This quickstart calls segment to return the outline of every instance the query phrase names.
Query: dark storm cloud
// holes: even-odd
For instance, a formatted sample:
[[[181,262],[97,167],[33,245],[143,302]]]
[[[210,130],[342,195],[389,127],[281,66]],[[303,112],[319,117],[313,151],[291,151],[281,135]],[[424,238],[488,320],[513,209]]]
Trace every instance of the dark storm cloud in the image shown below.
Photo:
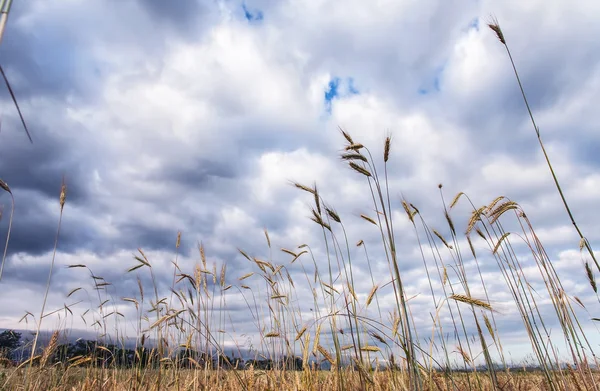
[[[111,39],[118,30],[129,31],[133,24],[140,27],[138,34],[121,34],[124,43],[133,42],[143,48],[147,46],[155,49],[162,47],[152,36],[144,33],[151,25],[138,18],[127,24],[120,23],[121,16],[132,10],[122,3],[105,3],[99,9],[97,2],[88,8],[75,6],[63,15],[54,14],[42,19],[33,29],[19,22],[34,13],[34,3],[18,2],[12,9],[6,33],[0,49],[0,59],[9,76],[34,141],[33,145],[27,143],[6,91],[2,95],[7,108],[0,137],[0,177],[9,184],[17,200],[9,254],[20,252],[41,254],[52,249],[57,220],[57,216],[42,205],[46,201],[57,203],[63,176],[68,186],[66,215],[60,240],[60,247],[66,251],[86,249],[102,252],[132,245],[155,249],[172,247],[174,232],[131,222],[119,223],[116,228],[124,233],[119,240],[108,241],[85,219],[71,218],[70,213],[105,213],[96,193],[92,188],[95,168],[102,172],[107,163],[99,160],[102,153],[95,148],[96,139],[85,137],[86,126],[67,119],[67,94],[80,105],[99,94],[97,88],[106,76],[91,59],[88,45],[95,37],[87,25],[83,33],[73,31],[82,20],[100,18],[103,13],[116,14],[97,28],[99,35]],[[183,169],[167,166],[148,176],[162,184],[174,181],[184,188],[207,186],[212,177],[234,177],[234,168],[200,159],[195,166]],[[194,20],[204,17],[205,6],[193,1],[179,2],[166,6],[161,1],[146,1],[138,3],[154,17],[166,21],[174,27],[192,26]],[[48,98],[58,102],[55,112],[46,118],[30,104],[32,98]],[[0,232],[6,234],[9,206],[7,195],[3,195],[5,217],[0,226]],[[107,24],[113,26],[110,35],[104,31]],[[202,226],[210,229],[211,225],[202,220]],[[70,206],[80,207],[74,211]]]
[[[49,200],[42,195],[33,191],[15,191],[15,209],[8,251],[8,256],[17,253],[24,253],[32,255],[43,255],[53,248],[58,225],[60,207],[58,197]],[[69,216],[71,208],[67,204],[65,215],[62,222],[58,248],[63,251],[73,251],[86,248],[93,248],[94,241],[99,239],[94,227],[90,226],[85,220],[81,220],[76,216]],[[4,214],[0,228],[0,234],[4,239],[7,234],[11,204],[9,198],[3,195],[0,202],[4,205]]]
[[[31,10],[32,3],[27,2],[15,2],[11,9],[10,19],[0,49],[0,60],[13,86],[18,99],[24,102],[35,97],[49,96],[55,99],[64,100],[68,94],[80,100],[90,98],[98,92],[99,80],[96,68],[90,66],[79,40],[69,30],[69,26],[53,23],[49,20],[36,25],[35,29],[22,28],[14,22],[27,15]]]
[[[70,133],[68,128],[74,126],[58,112],[48,125],[28,106],[23,109],[34,141],[33,145],[29,143],[14,113],[4,122],[3,131],[0,135],[0,176],[10,187],[15,197],[15,210],[9,250],[9,254],[24,252],[32,254],[42,254],[52,248],[58,220],[59,200],[63,178],[67,186],[67,198],[69,206],[85,206],[90,200],[90,181],[92,174],[89,160],[84,159],[85,151],[79,144],[81,137],[63,137],[61,133]],[[72,220],[68,217],[61,236],[61,246],[73,250],[86,245],[94,235],[93,230],[80,220],[74,219],[82,226],[75,227],[69,224]],[[3,194],[0,202],[4,205],[5,215],[0,225],[0,232],[5,235],[8,228],[8,213],[10,209],[10,199],[7,194]],[[61,125],[61,129],[50,129],[56,123]]]
[[[3,281],[18,281],[21,287],[40,292],[47,282],[50,270],[51,256],[48,256],[47,261],[44,265],[36,264],[30,264],[23,262],[19,262],[18,258],[12,261],[19,264],[10,264],[6,265],[3,278]],[[73,276],[69,271],[63,268],[56,267],[53,274],[52,284],[55,290],[64,291],[71,289],[68,283],[72,280]],[[0,283],[0,291],[2,285]]]
[[[76,64],[78,54],[70,44],[68,36],[60,37],[55,33],[39,35],[15,29],[7,29],[6,36],[2,43],[0,54],[3,66],[19,100],[24,101],[33,97],[48,96],[63,98],[68,94],[76,94],[79,99],[95,92],[89,87],[83,88],[74,82],[77,77]]]
[[[156,20],[170,26],[171,28],[185,32],[196,25],[200,25],[202,21],[211,10],[200,0],[184,0],[172,2],[167,2],[159,0],[137,0],[140,6],[145,9]]]
[[[121,234],[122,239],[117,241],[122,248],[139,247],[148,250],[162,250],[175,249],[175,239],[177,235],[177,231],[174,229],[170,230],[150,227],[133,222],[122,224],[118,228]]]
[[[37,12],[41,2],[15,2],[11,9],[10,17],[0,49],[0,60],[14,86],[17,97],[25,102],[34,97],[49,96],[64,102],[68,96],[79,101],[88,101],[97,97],[107,72],[105,64],[91,52],[92,45],[97,39],[107,44],[113,40],[115,45],[130,45],[153,56],[158,63],[165,49],[164,41],[170,39],[163,28],[158,30],[153,21],[158,21],[167,26],[181,38],[188,37],[192,27],[199,32],[204,31],[212,25],[213,8],[203,5],[201,1],[188,0],[173,2],[166,2],[158,0],[130,1],[121,2],[87,2],[70,6],[62,5],[48,9],[47,16],[38,20],[34,27],[24,26],[21,22]],[[146,10],[151,19],[139,17],[137,7]],[[199,34],[191,34],[191,39],[197,38]]]
[[[43,199],[40,197],[23,197],[25,193],[15,193],[20,196],[21,205],[15,209],[15,213],[9,245],[9,255],[18,252],[24,252],[38,255],[46,252],[53,247],[53,232],[55,232],[57,227],[57,218],[38,204]],[[6,237],[8,229],[8,216],[9,208],[8,201],[5,205],[6,215],[2,222],[2,237]]]
[[[69,200],[77,204],[85,203],[89,194],[89,184],[91,176],[91,172],[88,162],[84,160],[82,151],[78,150],[72,141],[59,136],[49,130],[47,126],[39,122],[33,114],[29,123],[29,128],[35,143],[30,144],[18,122],[12,120],[9,125],[5,124],[4,133],[12,132],[9,134],[1,134],[2,142],[0,142],[0,174],[15,193],[24,190],[37,192],[51,199],[58,199],[60,192],[63,175],[69,189]]]
[[[224,161],[213,161],[199,157],[194,159],[190,164],[183,165],[176,161],[168,162],[159,170],[148,174],[150,179],[159,181],[162,180],[181,185],[197,188],[205,187],[209,186],[219,179],[233,179],[241,174],[245,166],[239,165],[237,160],[232,163]]]

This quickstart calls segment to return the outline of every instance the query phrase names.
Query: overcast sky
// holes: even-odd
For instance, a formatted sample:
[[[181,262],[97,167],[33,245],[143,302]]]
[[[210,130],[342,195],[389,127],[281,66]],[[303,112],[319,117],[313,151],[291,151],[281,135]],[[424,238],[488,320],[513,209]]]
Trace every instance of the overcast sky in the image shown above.
[[[504,48],[486,24],[493,14],[502,25],[554,167],[582,230],[597,249],[600,245],[597,202],[600,198],[600,112],[597,107],[600,100],[600,3],[591,0],[574,2],[546,1],[348,1],[343,4],[316,0],[294,1],[201,1],[116,0],[14,1],[0,50],[0,61],[13,86],[34,142],[29,143],[5,87],[1,89],[0,177],[13,189],[16,207],[6,266],[0,285],[0,327],[27,327],[17,321],[28,311],[38,315],[50,265],[59,212],[58,199],[63,175],[69,188],[47,310],[83,299],[68,327],[85,328],[78,315],[90,306],[86,294],[65,298],[77,286],[91,287],[88,274],[80,269],[66,269],[66,265],[83,263],[111,283],[115,300],[136,294],[135,273],[125,274],[140,247],[152,262],[164,296],[171,282],[177,232],[182,231],[180,266],[190,274],[199,258],[197,243],[203,242],[210,262],[227,263],[228,282],[239,286],[238,277],[257,268],[237,252],[237,247],[265,260],[269,254],[262,228],[269,231],[275,264],[288,264],[291,257],[276,250],[308,243],[324,262],[322,232],[310,219],[311,196],[290,186],[290,181],[317,185],[324,199],[340,214],[348,232],[362,300],[372,287],[364,254],[353,247],[361,238],[367,242],[376,283],[390,281],[377,230],[358,216],[373,215],[368,185],[338,158],[345,142],[337,127],[342,127],[357,141],[369,146],[380,164],[385,136],[393,136],[389,170],[401,265],[411,296],[429,294],[414,232],[399,204],[402,196],[416,205],[430,225],[446,233],[438,187],[441,182],[447,202],[462,190],[479,206],[502,194],[522,204],[556,266],[568,294],[579,297],[591,312],[580,312],[586,329],[598,333],[590,321],[598,302],[586,282],[576,234],[566,214],[542,156]],[[505,333],[511,356],[518,359],[528,353],[523,325],[493,263],[484,266],[501,331]],[[231,290],[228,305],[239,334],[253,332],[247,307],[238,290]],[[431,301],[416,299],[413,310],[424,335],[430,332]],[[4,209],[0,232],[5,239],[11,199],[2,193],[0,201]],[[468,207],[455,212],[459,232],[465,232]],[[390,286],[381,291],[381,304],[394,302]],[[311,302],[309,290],[299,287],[299,303]],[[306,281],[301,267],[290,269],[296,281]],[[135,317],[132,305],[119,302],[120,311]],[[57,327],[56,318],[46,318],[43,329]]]

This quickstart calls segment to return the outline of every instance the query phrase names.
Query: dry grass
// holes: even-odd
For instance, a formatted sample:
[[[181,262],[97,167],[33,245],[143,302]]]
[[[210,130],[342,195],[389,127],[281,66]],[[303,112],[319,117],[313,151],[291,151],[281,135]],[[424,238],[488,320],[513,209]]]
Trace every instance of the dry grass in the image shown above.
[[[161,384],[157,384],[158,370],[151,370],[146,373],[143,379],[139,381],[135,370],[118,369],[107,371],[99,369],[79,369],[63,370],[50,368],[37,370],[32,373],[32,389],[61,391],[82,390],[122,391],[138,390],[157,391],[209,390],[222,391],[240,389],[248,389],[260,391],[279,390],[304,390],[309,389],[331,391],[339,389],[339,379],[334,371],[307,371],[303,372],[271,370],[267,371],[250,369],[243,371],[238,371],[241,381],[229,371],[184,369],[175,374],[167,371],[162,375]],[[484,391],[497,389],[521,391],[540,390],[547,389],[543,375],[535,372],[526,372],[506,373],[498,373],[499,387],[495,388],[489,380],[482,377],[479,385],[476,389]],[[443,373],[437,372],[424,381],[423,390],[464,390],[473,389],[472,381],[467,374],[455,374],[451,382]],[[407,383],[405,375],[383,371],[374,371],[370,376],[372,382],[368,387],[373,390],[385,390],[404,389],[401,385]],[[343,370],[342,375],[345,380],[346,390],[361,390],[358,370]],[[6,390],[22,390],[23,374],[12,374],[10,381],[4,386]],[[584,390],[573,367],[568,370],[572,390]],[[9,372],[0,369],[0,378],[6,378]]]

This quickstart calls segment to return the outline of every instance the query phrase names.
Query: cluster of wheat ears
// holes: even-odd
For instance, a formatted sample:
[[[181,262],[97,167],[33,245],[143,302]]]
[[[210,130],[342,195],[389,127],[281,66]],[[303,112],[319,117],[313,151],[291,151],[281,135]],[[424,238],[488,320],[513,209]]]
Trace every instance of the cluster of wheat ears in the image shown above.
[[[307,243],[274,256],[268,231],[264,230],[269,257],[261,260],[240,248],[239,252],[256,271],[236,277],[237,281],[230,284],[226,266],[209,265],[203,245],[199,245],[199,259],[192,272],[183,272],[178,261],[182,234],[177,234],[171,289],[165,297],[159,290],[152,262],[140,248],[128,273],[137,273],[138,293],[133,297],[113,297],[110,282],[94,273],[89,265],[77,264],[68,267],[88,271],[95,294],[86,296],[90,307],[79,317],[97,332],[97,342],[82,354],[70,355],[58,343],[65,329],[55,330],[45,347],[38,342],[43,320],[52,315],[65,318],[76,316],[70,305],[51,311],[45,311],[67,192],[64,182],[59,197],[60,216],[44,300],[39,316],[28,312],[21,320],[35,319],[36,331],[23,360],[0,371],[0,390],[145,390],[248,389],[349,390],[353,389],[458,390],[598,389],[597,359],[575,309],[585,307],[581,299],[568,294],[526,214],[516,202],[501,196],[480,208],[461,192],[447,205],[439,185],[446,225],[446,236],[429,226],[415,205],[403,199],[398,206],[414,229],[429,287],[430,310],[426,316],[414,314],[398,255],[388,176],[388,162],[392,145],[390,137],[385,139],[382,160],[374,158],[369,149],[340,128],[346,142],[341,158],[362,179],[370,191],[372,215],[360,215],[366,225],[377,231],[381,241],[379,250],[389,267],[389,280],[377,285],[371,267],[372,256],[363,241],[350,245],[343,219],[315,187],[294,182],[294,186],[311,198],[311,219],[322,233],[321,253],[315,254]],[[499,318],[488,293],[489,282],[479,265],[482,258],[496,268],[513,300],[531,349],[532,364],[538,368],[530,372],[515,368],[504,349],[497,322]],[[597,290],[593,267],[600,269],[591,247],[576,224],[553,169],[528,104],[502,30],[495,21],[488,25],[506,48],[544,156],[568,214],[581,239],[582,267],[594,294]],[[243,361],[241,347],[233,336],[236,324],[227,308],[227,296],[233,294],[244,300],[259,338],[259,346],[252,346]],[[128,322],[117,306],[125,303],[135,308],[136,339],[134,349],[125,349],[125,335],[119,330]],[[373,285],[369,292],[355,292],[357,271],[354,246],[358,247]],[[472,210],[465,229],[457,229],[451,213],[463,202]],[[9,241],[15,202],[13,198],[0,274],[2,278]],[[313,310],[308,317],[301,307],[299,297],[311,297]],[[392,305],[380,302],[381,293],[394,298]],[[67,294],[73,298],[87,289],[80,286]],[[12,197],[11,188],[0,179],[0,187]],[[566,350],[567,361],[558,347],[559,342]],[[535,289],[532,278],[543,282]],[[516,231],[505,230],[506,225],[516,226]],[[537,276],[524,272],[533,267]],[[306,277],[294,281],[292,274]]]

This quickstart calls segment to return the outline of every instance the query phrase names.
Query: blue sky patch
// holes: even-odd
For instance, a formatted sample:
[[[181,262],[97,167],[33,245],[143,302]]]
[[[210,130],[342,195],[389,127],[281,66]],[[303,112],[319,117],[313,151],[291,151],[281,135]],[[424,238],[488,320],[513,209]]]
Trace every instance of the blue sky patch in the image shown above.
[[[242,6],[244,13],[246,19],[250,22],[262,21],[264,18],[263,12],[259,10],[256,10],[252,11],[247,7],[245,3],[243,3]]]
[[[474,18],[469,24],[469,29],[476,29],[474,30],[479,31],[479,18]]]
[[[325,101],[327,102],[331,102],[334,98],[338,96],[338,90],[340,79],[338,78],[333,78],[328,84],[328,89],[325,93]]]
[[[430,82],[428,82],[418,90],[419,95],[427,95],[434,92],[439,92],[441,89],[441,83],[443,78],[443,74],[445,69],[446,63],[443,64],[443,65],[435,69],[433,76]]]
[[[348,77],[348,90],[351,95],[358,94],[360,94],[359,93],[358,89],[354,86],[354,79],[350,77],[349,79]]]
[[[329,82],[325,91],[324,96],[325,109],[327,113],[331,113],[332,102],[335,98],[356,95],[360,93],[354,84],[354,79],[351,77],[346,78],[343,80],[338,77],[333,77]]]
[[[331,113],[332,105],[332,100],[338,96],[339,96],[338,90],[340,81],[340,79],[336,77],[329,81],[327,90],[326,90],[324,95],[325,103],[325,109],[327,113]]]

